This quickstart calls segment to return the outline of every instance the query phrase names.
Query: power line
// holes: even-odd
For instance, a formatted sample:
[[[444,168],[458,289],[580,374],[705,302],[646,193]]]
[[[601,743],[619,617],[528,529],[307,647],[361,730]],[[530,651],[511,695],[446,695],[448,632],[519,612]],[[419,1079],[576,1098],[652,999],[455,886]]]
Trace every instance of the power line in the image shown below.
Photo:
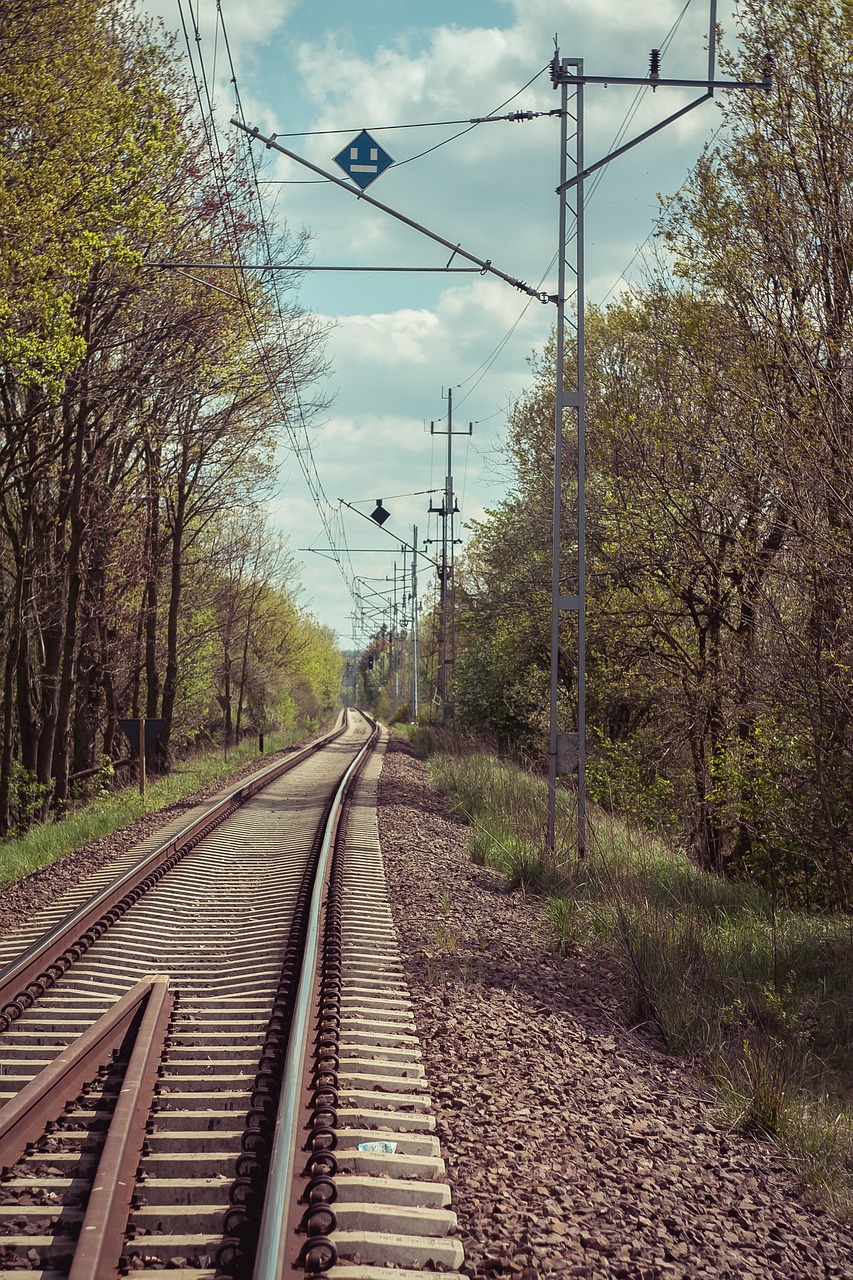
[[[458,403],[462,404],[473,392],[493,366],[529,309],[531,298],[524,305],[517,318],[505,335],[477,369],[459,384],[460,389],[476,377],[475,382]],[[636,115],[645,87],[638,88],[632,103],[628,109],[609,149],[614,150],[622,140]],[[661,45],[661,54],[667,51],[690,6],[691,0],[687,0]],[[607,166],[603,166],[596,174],[587,195],[588,202],[594,197]],[[536,287],[540,289],[557,260],[558,254],[555,253]],[[567,238],[565,248],[569,247],[574,233],[573,229]],[[625,269],[629,269],[640,250],[639,248]],[[605,299],[609,296],[618,283],[617,279]],[[650,232],[642,249],[655,232]],[[512,404],[518,404],[520,395]],[[493,417],[504,410],[497,410]],[[479,421],[489,421],[488,417]]]
[[[626,277],[626,273],[656,235],[657,231],[657,223],[652,228],[642,243],[638,245],[632,257],[626,266],[615,279],[599,304],[602,308],[618,286],[619,282],[624,279],[627,285],[631,286]],[[697,161],[688,172],[683,181],[677,189],[673,196],[678,196],[694,175],[701,160]],[[708,147],[712,147],[724,127],[721,123],[708,142]]]
[[[621,125],[607,151],[612,152],[617,149],[636,115],[649,86],[640,86],[637,90],[631,104],[628,109]],[[685,15],[690,6],[691,0],[687,0],[682,9],[660,46],[660,55],[665,54],[678,30]],[[608,167],[604,165],[595,175],[586,197],[588,202],[594,195]]]
[[[513,113],[508,116],[497,116],[496,112],[506,105],[533,83],[548,67],[542,69],[525,85],[487,116],[462,118],[442,121],[412,122],[404,124],[363,126],[344,128],[287,132],[278,132],[272,135],[275,138],[289,138],[342,135],[350,135],[364,128],[371,133],[383,131],[399,131],[424,128],[451,127],[458,125],[475,125],[504,121],[517,122],[554,114],[550,112],[535,112]]]
[[[534,74],[529,81],[491,112],[488,117],[475,120],[468,127],[427,149],[398,163],[396,167],[406,164],[430,154],[441,147],[450,143],[470,132],[480,124],[488,121],[535,82],[548,68],[549,68],[550,62]],[[550,115],[554,113],[536,113]]]
[[[355,586],[355,574],[348,553],[344,549],[345,564],[337,547],[338,542],[346,549],[346,536],[342,521],[338,518],[323,488],[309,435],[304,403],[299,388],[292,348],[288,338],[283,306],[277,279],[274,274],[270,279],[272,296],[279,321],[282,341],[290,370],[297,419],[304,443],[296,437],[288,404],[282,404],[284,424],[291,437],[296,455],[325,532],[336,563],[357,609],[363,604]],[[272,266],[272,252],[269,230],[258,181],[258,167],[251,146],[247,144],[244,149],[257,199],[260,231],[268,262]],[[217,0],[217,25],[221,26],[239,117],[245,120],[240,92],[221,2]],[[341,527],[336,531],[334,527],[336,523]],[[280,396],[279,389],[275,386],[276,394]]]

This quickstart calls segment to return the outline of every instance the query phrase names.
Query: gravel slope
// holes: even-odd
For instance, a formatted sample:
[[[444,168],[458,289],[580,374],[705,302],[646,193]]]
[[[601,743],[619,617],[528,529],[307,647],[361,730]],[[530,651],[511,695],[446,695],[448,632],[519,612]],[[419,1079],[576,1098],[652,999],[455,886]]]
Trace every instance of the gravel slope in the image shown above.
[[[561,960],[551,954],[536,906],[502,891],[500,877],[466,861],[467,829],[428,784],[424,767],[401,737],[391,738],[380,782],[379,825],[394,914],[408,976],[470,1277],[567,1277],[638,1280],[853,1278],[853,1228],[810,1206],[776,1149],[718,1130],[698,1080],[681,1064],[620,1024],[613,975],[590,955]]]

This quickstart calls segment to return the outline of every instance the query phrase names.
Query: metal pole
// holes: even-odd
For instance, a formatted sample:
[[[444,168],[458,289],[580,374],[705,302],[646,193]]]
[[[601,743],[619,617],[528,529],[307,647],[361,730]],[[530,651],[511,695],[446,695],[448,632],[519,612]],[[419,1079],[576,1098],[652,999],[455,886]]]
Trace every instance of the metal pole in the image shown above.
[[[455,564],[455,546],[454,525],[455,507],[452,471],[452,438],[454,434],[473,434],[473,423],[469,423],[468,432],[454,432],[452,416],[452,390],[448,389],[447,438],[447,467],[443,502],[440,509],[430,505],[429,512],[439,512],[442,518],[442,553],[439,574],[441,581],[441,620],[440,653],[441,673],[439,681],[439,693],[443,706],[443,720],[449,720],[453,714],[453,703],[448,697],[448,669],[452,669],[456,659],[455,600],[454,578]],[[444,434],[437,431],[432,421],[431,434]]]
[[[442,707],[442,721],[448,721],[447,675],[448,605],[448,545],[447,522],[452,503],[451,478],[452,408],[452,391],[448,391],[448,453],[443,502],[441,508],[435,508],[430,504],[430,511],[438,511],[442,523],[440,568],[439,566],[440,589],[440,618],[438,692]],[[431,421],[431,434],[438,434],[435,429],[435,423]]]
[[[408,616],[407,611],[408,597],[407,593],[408,587],[408,574],[407,551],[404,543],[402,547],[403,553],[402,588],[400,642],[400,679],[401,701],[407,701],[408,686],[406,666],[406,648]]]
[[[549,736],[549,770],[546,848],[552,854],[555,850],[556,793],[557,777],[557,719],[560,605],[560,575],[563,409],[564,405],[566,254],[567,194],[564,186],[567,175],[568,122],[568,87],[564,77],[561,84],[560,175],[558,230],[558,269],[556,331],[556,370],[554,436],[554,484],[552,530],[552,577]]]
[[[584,182],[581,176],[577,184],[576,254],[577,338],[577,503],[578,553],[578,623],[577,627],[578,661],[577,721],[578,727],[577,780],[577,851],[579,860],[585,856],[586,834],[586,797],[585,774],[586,740],[586,598],[585,427],[585,251],[584,228]],[[579,80],[577,88],[577,123],[576,162],[578,175],[582,175],[584,166],[584,138],[583,61],[577,60],[576,69]]]
[[[437,651],[438,677],[438,695],[442,710],[443,719],[446,702],[445,634],[444,624],[446,604],[445,599],[445,565],[444,552],[446,541],[442,533],[442,553],[439,571],[440,596],[439,607],[439,633]],[[443,518],[442,516],[442,529],[444,529]]]
[[[145,728],[146,720],[144,716],[139,718],[139,768],[138,772],[139,792],[141,797],[145,797],[146,793],[146,765],[145,742]]]
[[[452,472],[452,389],[448,387],[447,469],[446,473],[443,530],[443,567],[444,579],[443,618],[443,660],[445,667],[444,689],[445,693],[445,704],[443,710],[443,718],[447,722],[450,712],[450,700],[448,694],[448,665],[453,659],[448,657],[449,626],[452,615],[451,605],[453,585],[452,579],[453,499]],[[450,528],[449,545],[448,542],[448,521]]]
[[[649,78],[584,76],[582,59],[560,59],[557,49],[552,64],[552,85],[561,88],[561,150],[559,196],[559,220],[556,358],[554,500],[552,543],[552,591],[548,810],[546,849],[554,853],[556,841],[556,790],[558,774],[577,768],[577,847],[579,858],[585,855],[586,833],[586,627],[585,382],[584,178],[713,96],[714,89],[772,89],[770,65],[765,65],[763,81],[716,81],[716,30],[717,0],[710,0],[710,14],[707,82],[676,79],[655,79],[654,86],[705,87],[708,93],[585,169],[584,164],[583,92],[585,83],[649,84]],[[561,510],[563,414],[566,407],[577,408],[577,457],[578,479],[577,510],[578,560],[576,596],[560,595],[560,524]],[[567,734],[559,734],[557,721],[560,612],[564,610],[578,612],[577,713],[577,737],[574,745]],[[575,264],[577,287],[577,391],[564,392],[565,362],[564,334],[565,314],[567,191],[574,187],[577,191]],[[576,159],[574,175],[567,175],[568,125],[568,88],[571,83],[576,93]]]
[[[413,526],[413,533],[412,544],[413,548],[412,565],[412,679],[412,708],[413,720],[417,720],[419,709],[419,679],[418,664],[419,660],[418,629],[417,561],[417,526]]]
[[[399,701],[400,686],[399,681],[399,670],[395,646],[395,642],[399,630],[398,623],[399,619],[398,612],[397,589],[397,565],[396,560],[393,564],[393,597],[392,622],[389,653],[393,678],[393,690],[395,701]]]

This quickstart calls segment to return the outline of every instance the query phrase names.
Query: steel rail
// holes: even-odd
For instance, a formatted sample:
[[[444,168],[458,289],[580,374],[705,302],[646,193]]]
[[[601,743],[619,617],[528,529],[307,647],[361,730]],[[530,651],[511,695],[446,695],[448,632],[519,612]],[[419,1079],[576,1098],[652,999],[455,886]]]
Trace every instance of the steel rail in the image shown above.
[[[4,1031],[72,966],[112,924],[207,834],[262,789],[346,732],[348,721],[345,713],[341,726],[258,774],[230,792],[209,809],[72,912],[33,944],[15,961],[0,972],[0,1032]]]
[[[119,1048],[156,986],[168,985],[168,978],[150,977],[137,984],[99,1017],[97,1021],[68,1046],[12,1099],[0,1109],[0,1168],[8,1169],[20,1160],[28,1143],[36,1141],[64,1109],[69,1098],[75,1097],[84,1085],[92,1081],[101,1067],[108,1063],[113,1052]]]
[[[285,1255],[290,1238],[289,1215],[293,1192],[300,1091],[303,1083],[320,938],[320,918],[334,843],[344,804],[377,739],[378,731],[375,722],[367,721],[373,724],[371,735],[349,766],[337,788],[322,842],[310,904],[304,951],[284,1067],[268,1179],[252,1280],[277,1280],[287,1272]]]
[[[125,1233],[133,1199],[137,1168],[142,1155],[154,1089],[174,1000],[167,976],[158,975],[150,980],[151,989],[101,1155],[67,1280],[114,1280],[120,1269]]]

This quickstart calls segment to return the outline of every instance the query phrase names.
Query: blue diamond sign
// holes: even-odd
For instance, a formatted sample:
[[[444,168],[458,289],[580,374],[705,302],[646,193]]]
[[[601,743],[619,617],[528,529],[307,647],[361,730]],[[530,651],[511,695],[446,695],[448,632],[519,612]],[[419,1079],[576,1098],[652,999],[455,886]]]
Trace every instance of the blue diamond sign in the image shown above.
[[[364,130],[335,157],[335,161],[354,182],[363,190],[394,163],[393,159],[384,151],[367,131]]]

